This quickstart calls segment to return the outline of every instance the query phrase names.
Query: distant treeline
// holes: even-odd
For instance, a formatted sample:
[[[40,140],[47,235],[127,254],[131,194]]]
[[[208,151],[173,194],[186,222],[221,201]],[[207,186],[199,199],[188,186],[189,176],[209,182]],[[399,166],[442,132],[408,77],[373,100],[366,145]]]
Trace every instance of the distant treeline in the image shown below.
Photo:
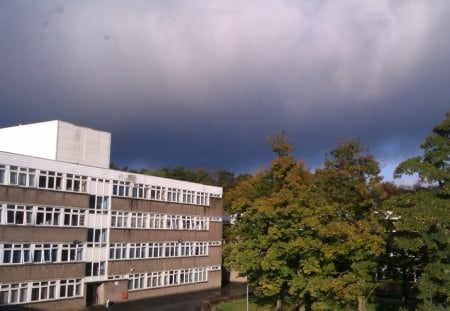
[[[225,169],[221,169],[209,171],[203,168],[199,168],[193,169],[180,166],[169,167],[167,166],[155,169],[142,168],[140,169],[134,169],[126,167],[120,168],[111,163],[110,168],[129,172],[139,174],[149,175],[180,180],[204,184],[223,187],[225,192],[234,187],[238,181],[248,177],[251,174],[242,174],[236,175],[232,172]]]

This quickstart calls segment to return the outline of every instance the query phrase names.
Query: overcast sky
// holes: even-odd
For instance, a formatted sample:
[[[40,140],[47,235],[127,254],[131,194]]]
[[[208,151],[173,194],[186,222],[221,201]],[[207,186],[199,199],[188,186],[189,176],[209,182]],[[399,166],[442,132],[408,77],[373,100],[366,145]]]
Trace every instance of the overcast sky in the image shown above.
[[[273,155],[265,140],[268,135],[284,130],[296,145],[295,156],[304,160],[307,167],[313,169],[321,166],[326,153],[335,147],[340,138],[360,138],[379,161],[387,180],[391,179],[392,170],[399,161],[421,153],[419,145],[450,108],[450,0],[383,0],[283,1],[279,0],[167,1],[31,1],[1,0],[0,8],[0,127],[58,119],[112,133],[112,160],[116,165],[136,168],[180,165],[193,168],[226,169],[236,172],[251,172],[267,165]]]

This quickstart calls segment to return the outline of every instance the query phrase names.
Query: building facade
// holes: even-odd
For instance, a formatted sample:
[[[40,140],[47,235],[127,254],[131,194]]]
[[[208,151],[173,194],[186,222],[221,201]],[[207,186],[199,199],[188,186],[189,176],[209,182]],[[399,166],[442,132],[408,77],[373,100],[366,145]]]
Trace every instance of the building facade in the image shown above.
[[[83,128],[59,120],[0,130],[0,309],[22,309],[27,306],[45,310],[70,310],[112,301],[116,302],[127,299],[137,299],[221,287],[222,188],[108,169],[110,138],[109,133]],[[35,149],[22,146],[27,137],[27,129],[35,133],[40,126],[46,128],[45,135],[35,138],[41,141],[46,150],[37,154]],[[20,132],[16,137],[24,137],[15,144],[9,140],[2,146],[2,135],[15,136],[14,129]]]

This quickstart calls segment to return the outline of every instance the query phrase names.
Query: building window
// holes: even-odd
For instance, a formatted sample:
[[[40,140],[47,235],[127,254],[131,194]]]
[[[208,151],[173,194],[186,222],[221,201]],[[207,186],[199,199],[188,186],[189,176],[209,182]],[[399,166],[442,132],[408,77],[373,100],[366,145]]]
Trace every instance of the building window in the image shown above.
[[[19,303],[23,303],[27,301],[28,285],[28,283],[16,283],[12,284],[4,284],[0,285],[0,305],[14,304]]]
[[[36,170],[34,169],[23,168],[15,166],[10,166],[10,184],[13,185],[25,186],[34,187],[36,186]]]
[[[178,257],[179,255],[179,243],[175,242],[166,242],[165,245],[165,257]]]
[[[5,182],[5,178],[6,172],[5,165],[0,165],[0,184],[4,184]]]
[[[151,258],[156,258],[163,257],[164,255],[164,243],[162,242],[150,242],[148,246],[148,257]]]
[[[193,242],[182,242],[180,246],[180,255],[183,256],[192,256],[194,252],[193,249]]]
[[[207,281],[207,273],[206,269],[202,268],[196,268],[194,269],[193,270],[193,281],[194,283],[199,282]]]
[[[79,279],[72,279],[68,280],[62,280],[60,281],[60,285],[59,298],[66,298],[80,296],[81,294],[81,280]]]
[[[128,182],[117,181],[113,181],[113,195],[118,196],[127,197],[129,192],[130,187],[130,183]]]
[[[61,251],[61,260],[62,262],[83,261],[83,245],[81,244],[77,244],[71,243],[73,244],[62,244]]]
[[[136,259],[142,258],[146,258],[146,243],[131,243],[129,249],[129,257],[127,258],[131,259],[138,258]]]
[[[195,242],[194,247],[194,256],[204,256],[208,255],[208,247],[209,243],[205,242]]]
[[[3,258],[1,263],[8,264],[16,264],[31,263],[31,251],[30,244],[3,244],[3,249],[0,254]]]
[[[207,205],[208,201],[207,203],[207,193],[203,192],[197,192],[196,199],[196,204],[199,205]]]
[[[102,247],[106,246],[106,239],[107,229],[88,229],[87,242],[87,246],[90,247]]]
[[[168,285],[174,285],[178,284],[178,277],[179,269],[178,271],[174,270],[170,270],[172,271],[167,271],[165,275],[165,284]]]
[[[160,214],[150,214],[150,229],[163,229],[164,227],[164,216]]]
[[[106,214],[108,210],[109,206],[109,197],[107,196],[99,196],[91,195],[89,205],[90,211],[88,212],[93,213],[101,213]]]
[[[49,171],[40,171],[39,174],[39,188],[52,189],[57,190],[61,190],[62,180],[62,173],[58,173]]]
[[[45,281],[41,282],[34,282],[32,283],[31,294],[31,301],[35,301],[46,300],[55,299],[56,297],[56,281]]]
[[[6,305],[51,300],[67,298],[78,296],[82,296],[82,284],[81,279],[73,279],[69,280],[26,282],[22,283],[2,284],[0,286],[0,305]]]
[[[9,205],[8,203],[7,208],[7,224],[13,224],[24,225],[31,224],[33,223],[32,216],[33,207],[31,206],[15,205]]]
[[[85,276],[98,276],[105,275],[105,262],[92,262],[94,263],[89,262],[87,264],[86,262]]]
[[[33,258],[33,262],[36,263],[41,263],[56,262],[58,258],[58,244],[36,244],[34,245]]]
[[[60,224],[60,214],[61,210],[60,208],[48,207],[37,207],[36,218],[36,225],[51,225],[56,226]]]
[[[110,244],[110,248],[109,259],[115,260],[113,259],[126,259],[127,257],[127,243],[112,243]]]
[[[64,226],[84,226],[85,224],[85,210],[71,209],[65,208],[64,211]]]
[[[148,273],[148,277],[147,284],[149,288],[153,288],[160,287],[164,286],[163,273],[162,271],[158,272],[150,272]]]
[[[44,244],[22,243],[6,243],[4,244],[0,244],[0,262],[4,264],[16,264],[37,263],[64,262],[83,261],[83,244]]]
[[[180,189],[172,188],[168,188],[167,191],[167,201],[174,202],[179,202],[181,195],[181,191]]]
[[[144,273],[136,273],[138,274],[133,274],[129,275],[128,285],[128,289],[131,290],[142,289],[146,287],[145,281],[146,279],[146,274]]]
[[[208,224],[205,218],[203,217],[195,217],[195,229],[198,230],[208,230]]]
[[[166,224],[165,228],[168,229],[177,229],[179,228],[179,224],[181,219],[181,217],[176,215],[166,215]]]
[[[150,199],[153,200],[165,200],[164,193],[165,195],[165,188],[160,186],[151,186],[150,191]]]
[[[132,191],[132,192],[131,196],[135,198],[144,198],[144,185],[142,184],[133,184]]]
[[[143,213],[131,213],[131,220],[130,222],[131,228],[144,228],[146,227],[144,215]]]
[[[181,229],[186,230],[190,230],[194,228],[195,228],[194,221],[192,216],[182,216],[181,221],[182,219],[182,222]]]
[[[66,189],[67,191],[80,192],[86,192],[87,190],[87,177],[85,176],[75,175],[71,174],[67,174],[66,177]]]
[[[160,287],[180,285],[184,284],[204,282],[208,280],[208,273],[207,268],[193,268],[189,269],[186,269],[163,271],[143,273],[138,273],[129,275],[128,284],[128,290],[136,290],[146,288],[156,288]]]
[[[111,217],[111,226],[114,227],[120,228],[124,227],[128,227],[128,218],[127,213],[123,212],[119,212],[113,211]]]
[[[111,227],[118,228],[128,228],[151,229],[178,230],[208,230],[209,226],[209,217],[197,216],[188,216],[165,214],[141,213],[132,213],[128,212],[112,211],[111,216]]]
[[[193,191],[187,190],[183,190],[183,203],[192,204],[194,203],[195,192]]]

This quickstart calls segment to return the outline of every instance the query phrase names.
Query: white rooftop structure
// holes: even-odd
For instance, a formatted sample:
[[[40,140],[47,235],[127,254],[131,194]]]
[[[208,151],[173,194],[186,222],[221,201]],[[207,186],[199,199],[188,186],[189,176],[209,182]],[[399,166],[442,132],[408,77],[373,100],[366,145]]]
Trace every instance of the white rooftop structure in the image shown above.
[[[16,126],[0,129],[0,150],[7,152],[60,161],[97,167],[104,168],[109,168],[110,160],[111,133],[92,129],[57,120]]]

